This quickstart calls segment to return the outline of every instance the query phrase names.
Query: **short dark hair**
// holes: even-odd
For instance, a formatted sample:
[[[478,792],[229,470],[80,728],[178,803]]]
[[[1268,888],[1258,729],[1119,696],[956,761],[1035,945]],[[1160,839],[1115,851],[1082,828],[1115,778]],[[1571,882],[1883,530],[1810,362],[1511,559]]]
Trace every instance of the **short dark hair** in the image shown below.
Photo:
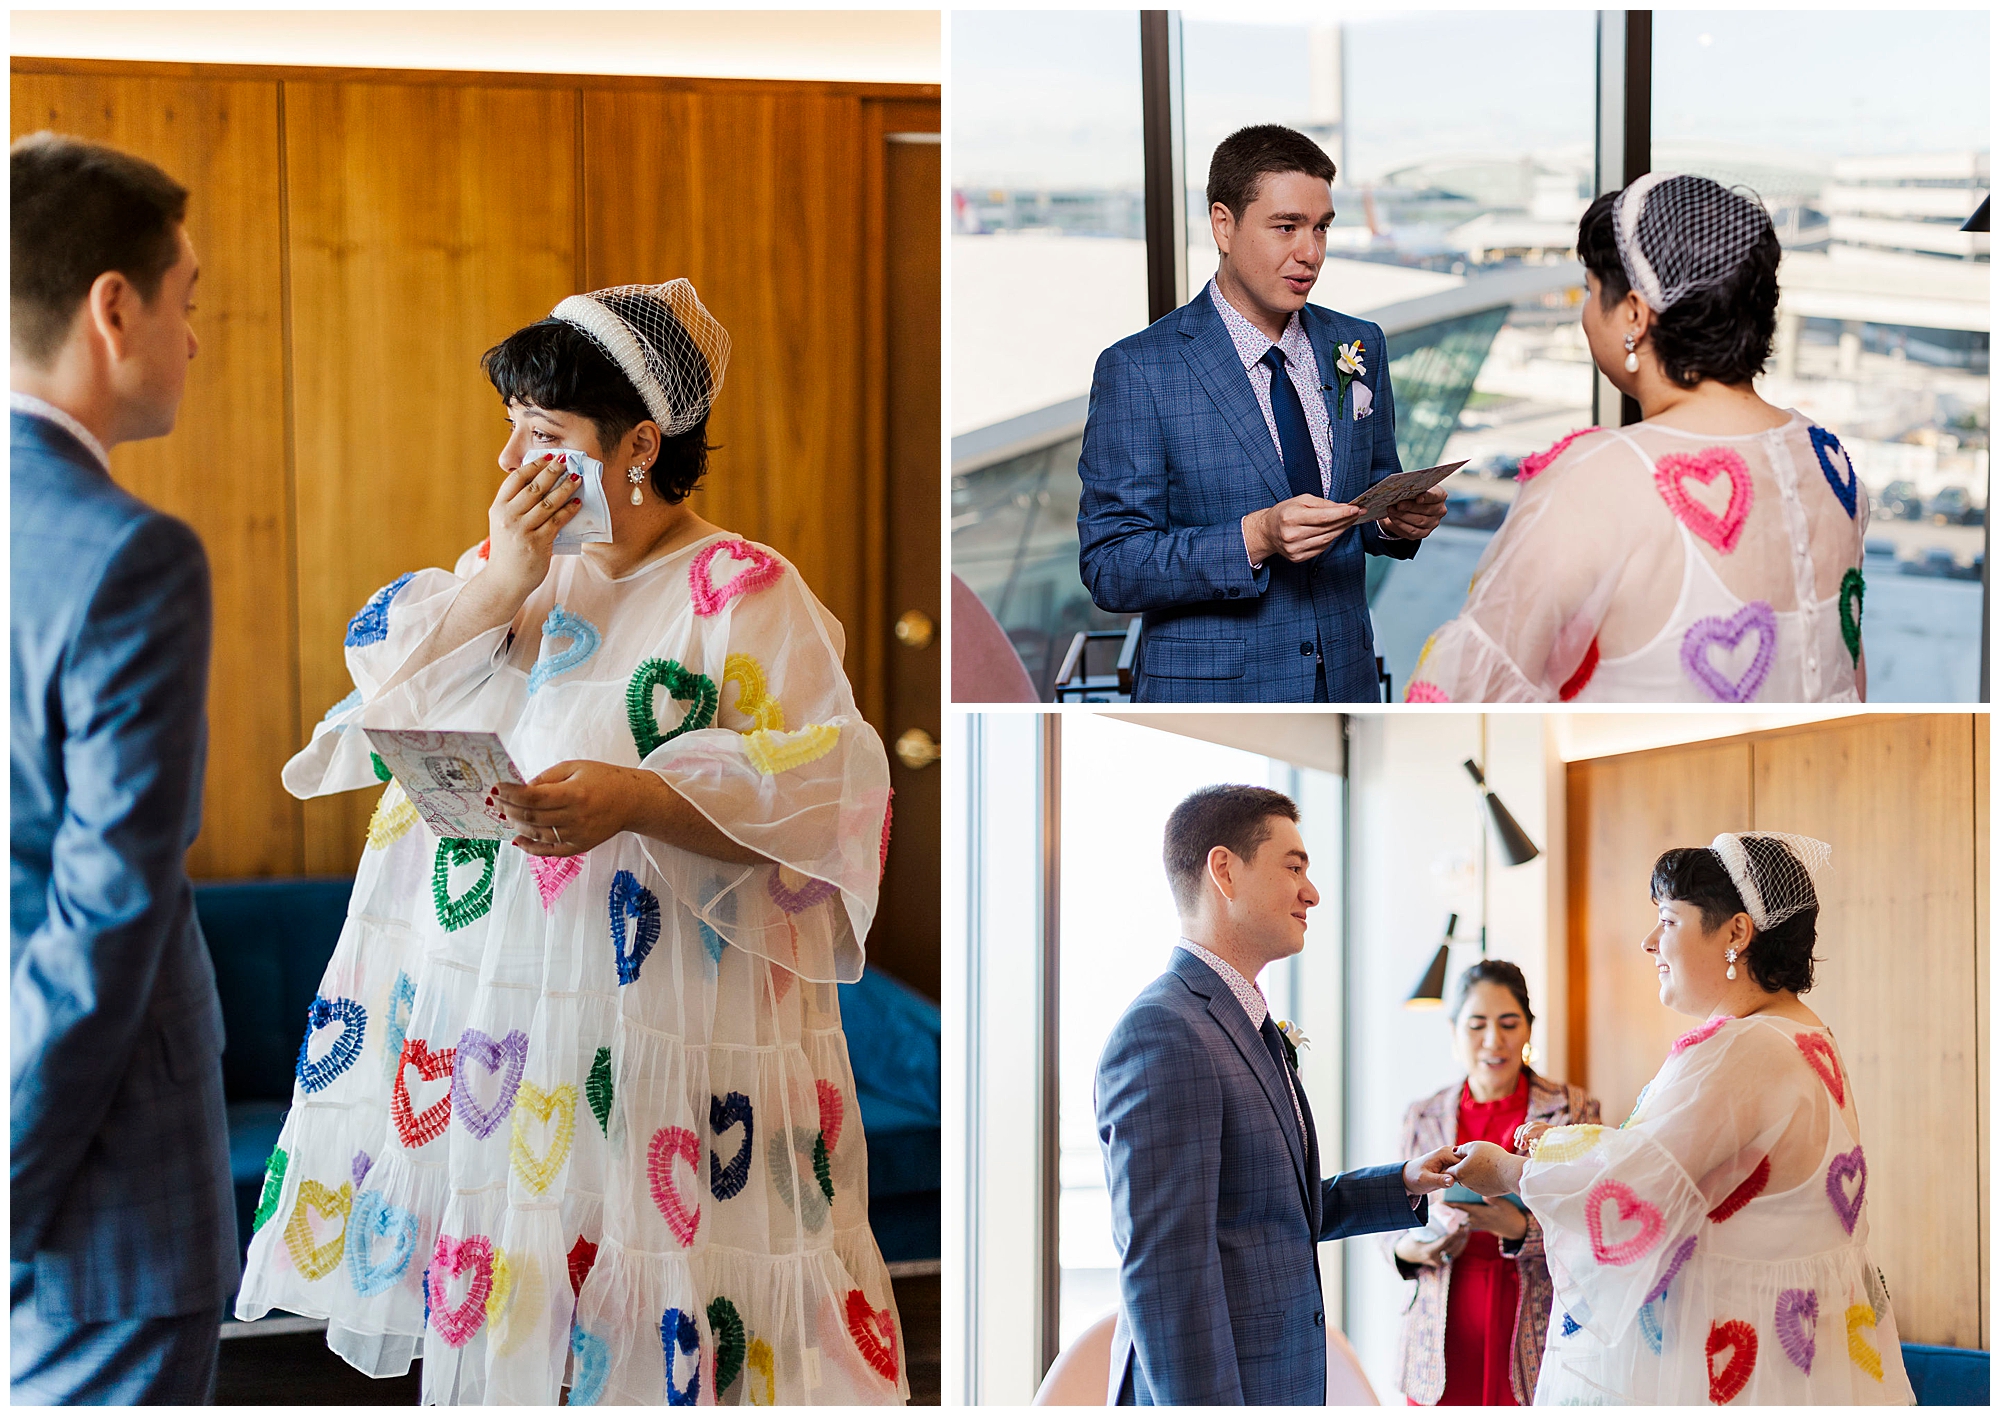
[[[629,378],[594,341],[566,321],[546,317],[517,331],[484,353],[481,366],[505,404],[519,403],[588,418],[607,451],[640,423],[654,417]],[[690,429],[670,437],[663,429],[661,449],[648,477],[656,492],[671,505],[682,502],[696,489],[705,474],[711,445],[706,438],[707,416]]]
[[[1698,288],[1681,297],[1666,311],[1656,312],[1650,329],[1650,341],[1667,377],[1681,388],[1692,388],[1709,378],[1731,385],[1746,385],[1762,372],[1771,355],[1779,291],[1777,275],[1782,249],[1774,228],[1767,222],[1757,243],[1729,277],[1717,285]],[[1631,287],[1616,247],[1613,212],[1616,192],[1596,197],[1581,219],[1578,234],[1578,256],[1600,283],[1600,305],[1607,310],[1624,299]]]
[[[1465,970],[1458,980],[1450,1016],[1455,1021],[1462,1015],[1472,988],[1483,981],[1504,986],[1515,996],[1526,1022],[1531,1025],[1535,1018],[1530,1002],[1528,987],[1523,971],[1513,962],[1500,959],[1481,959]]]
[[[1221,202],[1238,220],[1256,198],[1263,175],[1300,172],[1332,184],[1338,168],[1322,147],[1309,136],[1281,125],[1263,124],[1241,128],[1224,139],[1211,158],[1206,191],[1209,206]]]
[[[124,276],[148,303],[157,295],[164,275],[180,258],[179,230],[185,219],[188,191],[153,163],[104,145],[46,131],[19,138],[11,147],[11,344],[23,357],[40,366],[59,350],[97,278],[110,271]]]
[[[1742,896],[1717,854],[1707,847],[1673,848],[1660,855],[1652,873],[1651,896],[1656,902],[1672,901],[1694,905],[1700,910],[1704,929],[1712,933],[1738,913],[1748,914]],[[1789,991],[1802,995],[1812,988],[1818,905],[1814,902],[1763,931],[1752,922],[1752,938],[1744,955],[1752,977],[1767,992]],[[1795,879],[1805,873],[1781,843],[1753,836],[1742,838],[1753,871],[1760,875]]]
[[[1177,906],[1184,913],[1190,912],[1198,901],[1209,852],[1218,844],[1248,862],[1271,836],[1271,819],[1280,817],[1296,823],[1300,817],[1295,802],[1284,794],[1267,788],[1237,784],[1202,787],[1183,800],[1169,816],[1164,833],[1163,860]]]

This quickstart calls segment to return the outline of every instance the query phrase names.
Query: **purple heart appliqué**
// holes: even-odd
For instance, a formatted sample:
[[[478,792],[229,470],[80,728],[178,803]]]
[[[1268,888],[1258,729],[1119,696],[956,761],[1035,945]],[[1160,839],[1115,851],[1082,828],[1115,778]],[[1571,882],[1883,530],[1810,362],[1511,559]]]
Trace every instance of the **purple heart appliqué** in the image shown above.
[[[1818,1315],[1818,1299],[1816,1291],[1801,1289],[1784,1289],[1778,1296],[1774,1316],[1774,1328],[1785,1354],[1801,1372],[1809,1376],[1816,1349],[1816,1327]]]
[[[1696,1247],[1696,1236],[1690,1235],[1677,1246],[1669,1258],[1660,1277],[1651,1291],[1647,1294],[1645,1302],[1650,1303],[1665,1296],[1671,1283]]]
[[[468,1027],[457,1042],[452,1091],[452,1113],[475,1138],[484,1139],[492,1135],[512,1111],[525,1065],[529,1037],[517,1029],[497,1041],[484,1031]],[[469,1062],[502,1076],[498,1095],[491,1108],[481,1108],[471,1092]]]
[[[1684,636],[1681,656],[1685,672],[1717,702],[1742,703],[1753,701],[1771,670],[1777,644],[1777,618],[1771,604],[1760,601],[1747,604],[1732,617],[1705,617],[1691,625]],[[1708,651],[1717,646],[1734,651],[1753,630],[1760,636],[1756,655],[1740,679],[1733,682],[1709,662]]]
[[[1858,1146],[1851,1152],[1837,1155],[1829,1165],[1826,1183],[1828,1196],[1846,1232],[1851,1235],[1858,1221],[1865,1196],[1867,1180],[1867,1168],[1862,1148]],[[1850,1177],[1857,1180],[1852,1200],[1846,1197],[1845,1183]]]
[[[830,882],[810,877],[798,890],[793,890],[783,884],[778,867],[773,867],[767,886],[768,894],[786,915],[796,915],[821,903],[838,893],[838,887]]]
[[[351,1173],[353,1182],[358,1190],[372,1166],[373,1160],[369,1153],[362,1151],[357,1151],[351,1161]]]

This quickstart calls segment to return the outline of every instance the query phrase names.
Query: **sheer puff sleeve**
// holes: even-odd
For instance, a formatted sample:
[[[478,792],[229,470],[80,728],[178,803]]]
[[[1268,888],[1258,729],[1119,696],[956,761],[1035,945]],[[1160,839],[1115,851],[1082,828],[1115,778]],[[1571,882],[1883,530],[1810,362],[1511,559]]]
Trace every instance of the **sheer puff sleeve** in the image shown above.
[[[1626,1340],[1641,1307],[1664,1292],[1698,1245],[1704,1221],[1738,1201],[1739,1187],[1782,1183],[1825,1146],[1829,1116],[1822,1096],[1805,1088],[1812,1076],[1798,1064],[1785,1031],[1747,1020],[1725,1019],[1708,1022],[1682,1037],[1622,1128],[1566,1125],[1540,1137],[1520,1181],[1520,1192],[1539,1221],[1559,1310],[1607,1347]]]
[[[841,662],[845,642],[840,627],[789,565],[769,549],[738,540],[699,554],[691,572],[695,615],[710,622],[703,650],[719,701],[711,727],[675,735],[642,753],[642,765],[654,771],[731,839],[777,863],[752,867],[725,865],[654,840],[643,841],[649,857],[675,894],[722,943],[739,947],[814,982],[854,982],[863,970],[863,942],[873,917],[889,838],[889,771],[882,742],[857,711]],[[641,665],[633,680],[635,714],[675,666],[658,658]],[[723,553],[751,563],[717,595],[709,589],[708,569]],[[756,585],[742,594],[727,593],[746,577]]]
[[[1566,437],[1547,452],[1523,460],[1515,503],[1476,568],[1462,613],[1438,629],[1423,648],[1405,697],[1408,702],[1552,702],[1568,699],[1587,678],[1595,642],[1623,570],[1630,477],[1618,470],[1643,469],[1643,458],[1617,434],[1589,428]]]

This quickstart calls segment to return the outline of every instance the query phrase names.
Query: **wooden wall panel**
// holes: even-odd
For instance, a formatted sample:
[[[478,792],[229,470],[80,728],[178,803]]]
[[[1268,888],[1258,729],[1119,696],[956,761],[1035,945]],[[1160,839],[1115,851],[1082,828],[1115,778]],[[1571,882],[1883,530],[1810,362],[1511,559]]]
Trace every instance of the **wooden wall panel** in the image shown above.
[[[1966,1183],[1979,1173],[1981,1149],[1976,939],[1973,721],[1969,715],[1869,715],[1754,740],[1756,827],[1815,835],[1834,847],[1822,896],[1816,982],[1805,1002],[1834,1030],[1853,1083],[1869,1168],[1871,1253],[1887,1277],[1904,1341],[1978,1347],[1985,1261],[1971,1262],[1983,1207]]]
[[[869,649],[865,523],[872,514],[864,456],[863,104],[857,96],[812,92],[650,92],[590,88],[583,93],[584,289],[686,276],[733,337],[731,360],[710,421],[710,439],[720,445],[693,506],[710,521],[773,546],[788,557],[847,632],[847,668],[864,714],[882,728],[879,656]]]
[[[1975,881],[1975,921],[1977,1037],[1977,1100],[1978,1144],[1977,1241],[1981,1267],[1978,1291],[1980,1348],[1990,1350],[1990,1273],[1992,1232],[1989,1205],[1991,1127],[1990,1056],[1991,1009],[1990,1004],[1990,714],[1977,714],[1972,716],[1973,750],[1974,843],[1969,868]]]
[[[194,320],[199,346],[175,431],[167,438],[123,445],[112,453],[114,476],[136,495],[189,522],[204,540],[216,599],[209,713],[210,735],[202,831],[188,859],[195,876],[286,874],[302,868],[300,806],[283,791],[275,770],[297,746],[296,631],[291,609],[291,539],[286,437],[281,253],[278,84],[268,81],[18,73],[11,80],[12,134],[49,129],[108,143],[156,162],[191,190],[187,225],[201,265]]]
[[[1580,1035],[1585,1038],[1587,1066],[1569,1080],[1585,1085],[1600,1102],[1607,1122],[1623,1121],[1689,1021],[1660,1004],[1657,968],[1642,946],[1657,917],[1649,892],[1652,863],[1665,848],[1708,844],[1719,831],[1742,829],[1751,817],[1751,760],[1748,745],[1735,740],[1683,748],[1603,759],[1572,765],[1571,778],[1587,784],[1582,800],[1572,791],[1569,816],[1570,871],[1584,880],[1587,907],[1571,911],[1572,953],[1569,985],[1584,1010]]]
[[[495,459],[506,438],[503,410],[477,363],[482,352],[574,291],[578,279],[575,91],[457,85],[291,82],[285,85],[299,526],[300,743],[326,708],[352,688],[341,651],[346,621],[376,589],[407,569],[448,565],[485,535],[485,511],[500,477]],[[361,792],[311,803],[306,814],[305,864],[313,871],[349,871],[357,863],[375,792]]]

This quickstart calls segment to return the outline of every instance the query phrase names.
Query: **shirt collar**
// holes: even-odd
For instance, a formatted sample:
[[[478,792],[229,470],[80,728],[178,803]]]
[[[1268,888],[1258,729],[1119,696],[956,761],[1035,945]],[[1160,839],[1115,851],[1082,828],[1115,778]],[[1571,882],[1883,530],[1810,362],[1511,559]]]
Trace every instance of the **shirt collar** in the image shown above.
[[[1182,937],[1180,944],[1214,971],[1227,986],[1245,1010],[1254,1029],[1260,1029],[1269,1013],[1269,1005],[1257,986],[1220,958],[1193,941]]]
[[[1260,362],[1273,345],[1273,341],[1227,300],[1215,280],[1211,279],[1206,289],[1222,319],[1239,359],[1246,371]],[[1301,313],[1295,310],[1288,321],[1280,339],[1276,343],[1291,364],[1315,367],[1310,340],[1304,330]]]
[[[108,474],[110,469],[107,452],[93,433],[69,413],[54,405],[32,395],[10,389],[10,411],[52,422],[75,438],[95,459],[101,468]]]

